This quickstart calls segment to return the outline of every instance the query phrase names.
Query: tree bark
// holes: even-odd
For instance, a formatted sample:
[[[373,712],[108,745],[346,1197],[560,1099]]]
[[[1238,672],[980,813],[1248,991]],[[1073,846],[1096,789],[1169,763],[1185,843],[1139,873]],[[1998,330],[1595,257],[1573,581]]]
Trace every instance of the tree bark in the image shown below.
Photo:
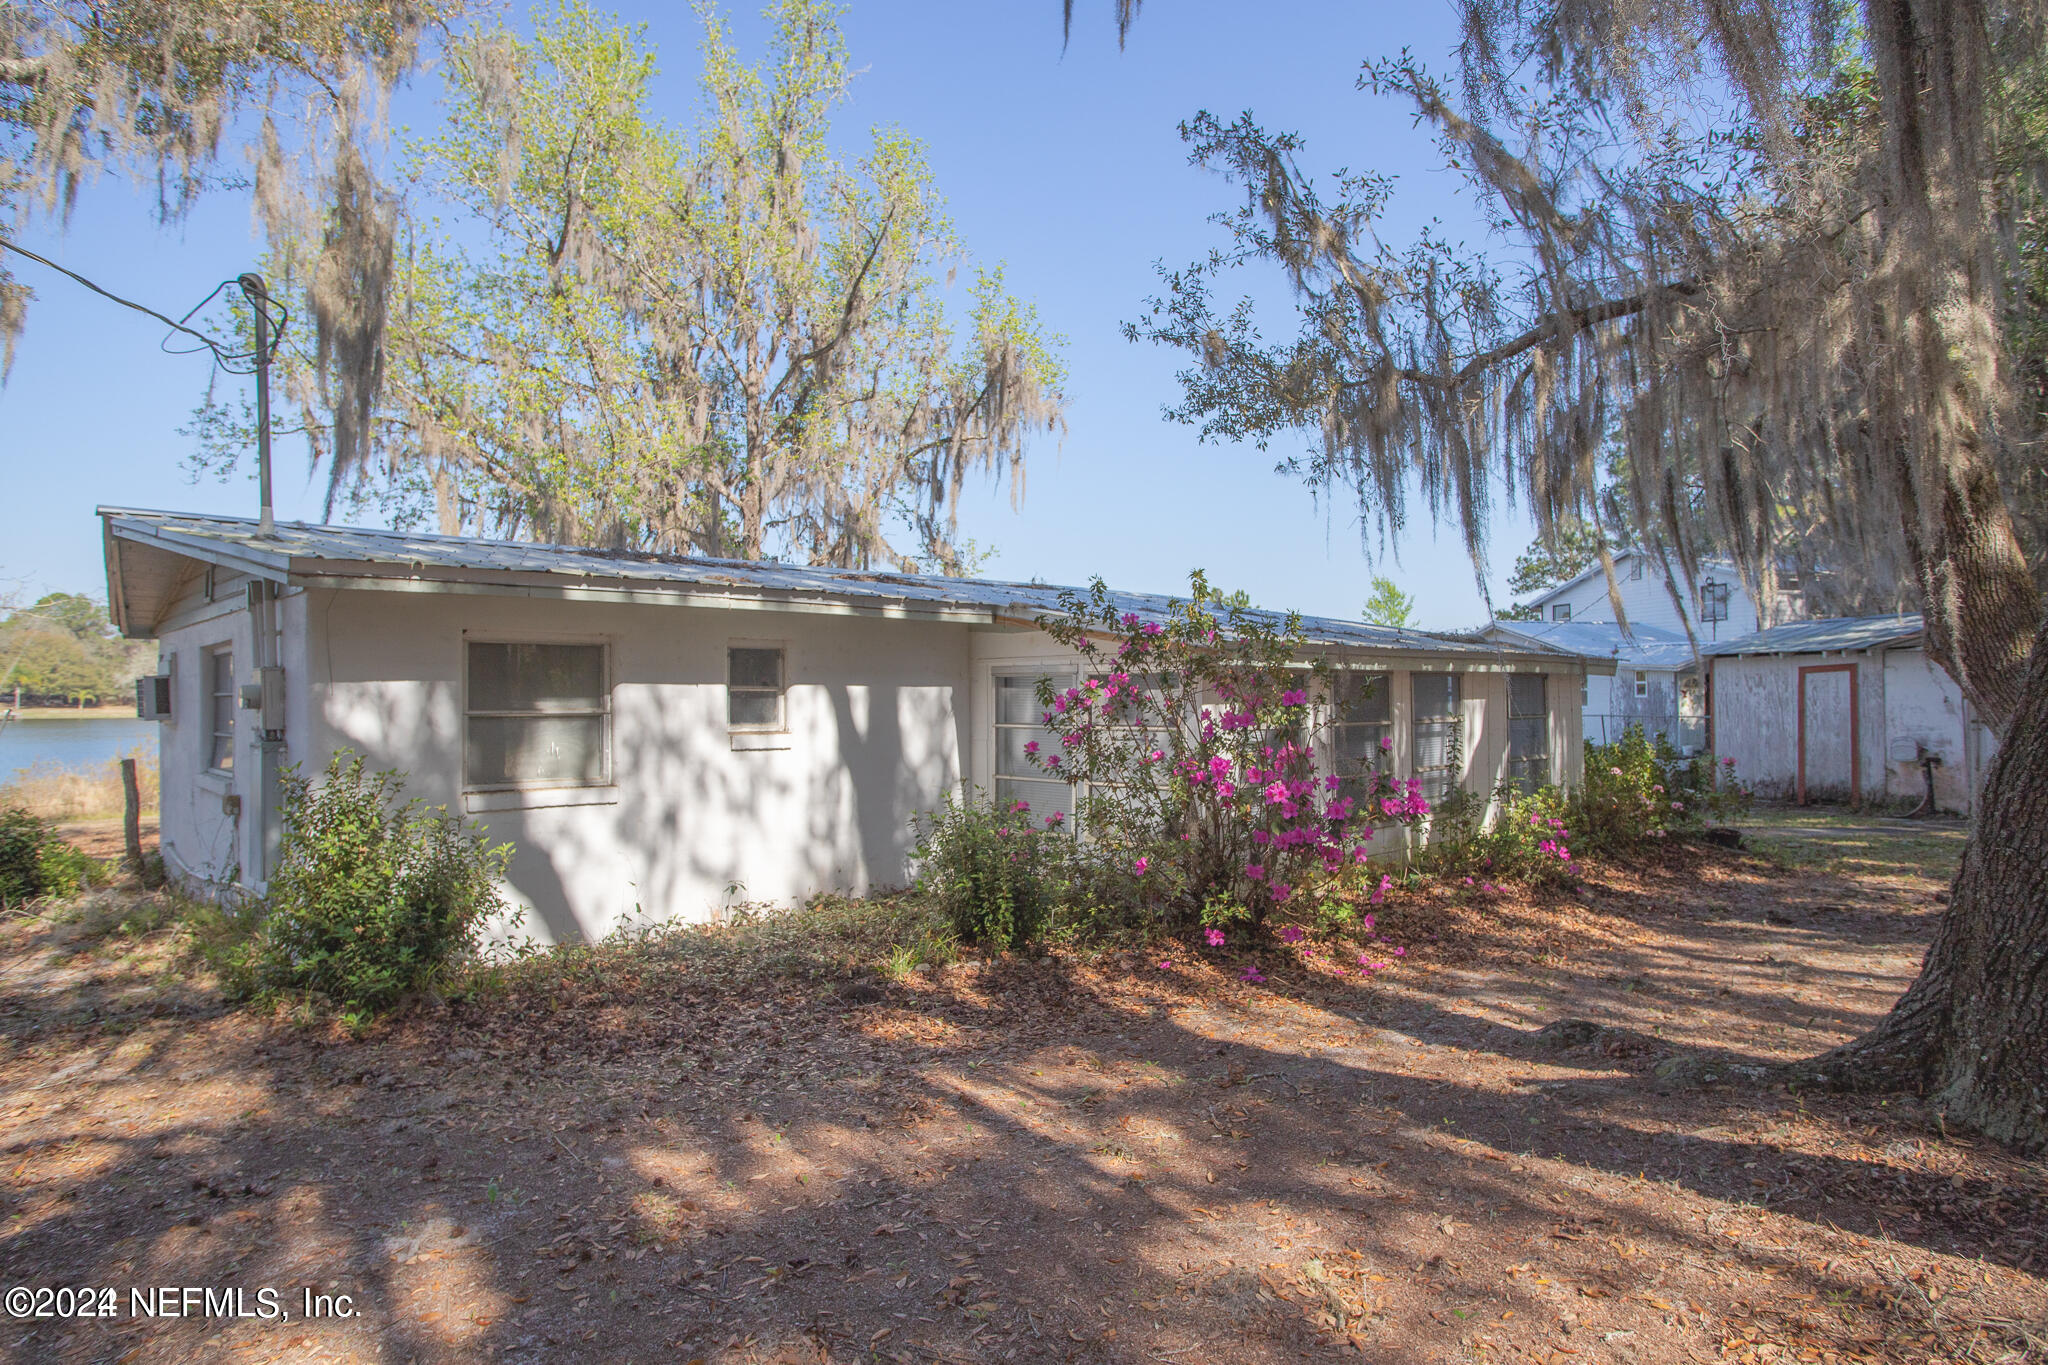
[[[1871,1034],[1799,1068],[1811,1079],[1849,1089],[1920,1088],[1942,1107],[1949,1118],[2026,1151],[2048,1151],[2048,621],[2038,630],[2019,706],[1984,784],[1976,834],[1967,843],[1945,912],[1919,977]]]

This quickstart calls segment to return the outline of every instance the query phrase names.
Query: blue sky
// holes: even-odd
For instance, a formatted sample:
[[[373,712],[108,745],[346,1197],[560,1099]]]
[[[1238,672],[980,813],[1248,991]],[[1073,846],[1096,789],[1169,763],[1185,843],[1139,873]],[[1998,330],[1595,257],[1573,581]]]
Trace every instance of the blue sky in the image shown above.
[[[1173,591],[1199,565],[1220,587],[1245,587],[1257,602],[1329,615],[1356,615],[1371,574],[1349,503],[1326,506],[1272,464],[1300,447],[1208,446],[1160,413],[1178,398],[1179,354],[1123,340],[1119,327],[1154,289],[1154,262],[1183,265],[1222,240],[1207,216],[1235,204],[1230,186],[1188,162],[1176,125],[1199,110],[1254,112],[1267,127],[1305,133],[1310,167],[1385,170],[1400,184],[1386,231],[1398,241],[1435,217],[1454,238],[1475,233],[1470,208],[1403,107],[1353,88],[1361,61],[1407,48],[1447,68],[1456,33],[1449,6],[1153,1],[1119,54],[1104,0],[1079,0],[1072,44],[1062,53],[1058,0],[956,5],[855,0],[843,20],[858,78],[836,134],[851,145],[872,125],[895,125],[923,139],[961,237],[978,260],[1006,262],[1009,282],[1069,344],[1068,435],[1033,447],[1026,502],[1013,513],[1005,490],[980,489],[962,510],[963,532],[994,551],[984,574],[1077,583],[1097,573],[1119,587]],[[163,354],[160,327],[17,258],[16,275],[39,293],[0,405],[0,577],[32,590],[104,591],[95,504],[254,512],[254,486],[191,483],[182,465],[191,445],[178,434],[209,379],[204,357]],[[155,227],[146,194],[110,179],[86,189],[67,232],[35,231],[24,242],[111,288],[175,316],[252,262],[259,249],[245,200],[220,195],[171,228]],[[1484,615],[1466,556],[1453,530],[1434,538],[1421,517],[1382,569],[1415,595],[1423,625],[1466,626]],[[697,27],[686,6],[641,4],[620,11],[645,25],[660,54],[659,112],[681,126],[694,119]],[[288,446],[280,454],[279,515],[317,520],[323,483]],[[1491,579],[1501,601],[1506,568],[1532,535],[1526,518],[1497,514]],[[748,8],[730,15],[743,51],[758,52],[761,24]],[[431,74],[400,104],[401,116],[427,117]],[[1278,301],[1274,276],[1250,274],[1245,290]]]

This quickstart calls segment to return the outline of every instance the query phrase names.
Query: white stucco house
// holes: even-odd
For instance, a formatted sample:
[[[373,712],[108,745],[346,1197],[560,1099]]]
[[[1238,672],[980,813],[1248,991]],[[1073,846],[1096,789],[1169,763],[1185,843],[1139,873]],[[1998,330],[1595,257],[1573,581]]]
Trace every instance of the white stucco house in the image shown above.
[[[1766,610],[1760,610],[1729,560],[1702,561],[1693,590],[1667,573],[1659,557],[1639,549],[1616,552],[1613,585],[1597,563],[1531,601],[1536,620],[1493,619],[1484,629],[1485,637],[1506,643],[1544,646],[1615,663],[1613,676],[1589,675],[1582,711],[1582,728],[1589,742],[1612,742],[1634,724],[1688,754],[1707,746],[1707,703],[1702,652],[1717,643],[1804,616],[1804,600],[1796,582],[1782,585]]]
[[[1917,802],[1927,789],[1923,759],[1932,756],[1935,803],[1942,810],[1971,814],[1984,773],[1996,749],[1995,737],[1975,716],[1956,684],[1926,653],[1922,619],[1917,615],[1807,620],[1783,625],[1708,646],[1713,748],[1717,758],[1733,758],[1743,779],[1771,798]]]
[[[662,556],[284,522],[266,539],[254,519],[101,508],[111,609],[124,635],[157,641],[158,671],[138,684],[144,712],[161,720],[162,853],[173,876],[202,887],[262,890],[276,850],[275,772],[287,762],[316,773],[342,747],[407,776],[407,794],[467,814],[516,846],[505,889],[540,942],[596,938],[633,922],[714,917],[736,902],[787,902],[828,890],[854,892],[906,882],[914,816],[967,789],[1028,798],[1040,812],[1072,801],[1072,792],[1021,761],[1037,723],[1036,680],[1073,675],[1075,659],[1033,624],[1059,595],[1049,586]],[[1305,634],[1341,670],[1338,720],[1319,760],[1340,775],[1372,761],[1441,793],[1455,787],[1489,795],[1504,780],[1575,782],[1580,764],[1579,702],[1586,674],[1605,665],[1542,648],[1312,618]],[[1119,593],[1119,608],[1156,620],[1172,598]]]

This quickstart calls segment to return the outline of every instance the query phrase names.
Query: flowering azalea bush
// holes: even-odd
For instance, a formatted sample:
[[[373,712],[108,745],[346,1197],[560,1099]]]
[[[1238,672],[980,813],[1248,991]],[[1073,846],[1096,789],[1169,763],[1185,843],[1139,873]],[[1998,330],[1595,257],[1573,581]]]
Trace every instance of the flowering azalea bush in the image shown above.
[[[1464,884],[1490,886],[1499,881],[1515,881],[1535,885],[1567,885],[1577,882],[1578,867],[1573,850],[1574,834],[1569,800],[1559,788],[1545,786],[1527,794],[1511,786],[1502,786],[1495,794],[1496,816],[1491,826],[1459,841],[1431,847],[1427,860],[1432,869],[1449,876],[1463,875]]]
[[[946,914],[960,939],[1000,950],[1024,947],[1044,937],[1065,886],[1064,867],[1072,843],[1059,832],[1063,819],[1058,812],[1039,820],[1022,801],[991,803],[982,799],[955,800],[949,796],[940,809],[917,818],[913,861],[920,886]]]
[[[1056,750],[1027,746],[1027,755],[1045,774],[1084,784],[1077,814],[1084,838],[1078,855],[1099,899],[1123,898],[1155,919],[1171,922],[1261,920],[1277,906],[1306,912],[1336,890],[1361,884],[1374,822],[1420,822],[1430,811],[1416,784],[1372,777],[1357,795],[1341,794],[1339,778],[1316,771],[1312,699],[1328,687],[1329,665],[1305,660],[1299,617],[1279,618],[1227,602],[1197,573],[1189,597],[1156,621],[1117,611],[1099,579],[1087,595],[1065,594],[1059,613],[1039,617],[1040,627],[1082,660],[1081,682],[1068,688],[1041,684],[1042,722],[1056,736]]]

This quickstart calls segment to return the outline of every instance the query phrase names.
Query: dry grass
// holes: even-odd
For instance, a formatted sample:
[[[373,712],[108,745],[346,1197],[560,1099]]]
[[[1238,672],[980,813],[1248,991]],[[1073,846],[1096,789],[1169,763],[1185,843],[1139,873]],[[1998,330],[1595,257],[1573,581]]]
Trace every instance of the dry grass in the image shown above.
[[[124,796],[119,757],[88,767],[67,766],[48,759],[16,771],[11,779],[0,785],[0,807],[20,807],[43,819],[70,821],[118,817],[124,813]],[[146,747],[138,746],[125,756],[136,760],[142,812],[146,819],[154,819],[159,805],[159,768],[157,759]]]

